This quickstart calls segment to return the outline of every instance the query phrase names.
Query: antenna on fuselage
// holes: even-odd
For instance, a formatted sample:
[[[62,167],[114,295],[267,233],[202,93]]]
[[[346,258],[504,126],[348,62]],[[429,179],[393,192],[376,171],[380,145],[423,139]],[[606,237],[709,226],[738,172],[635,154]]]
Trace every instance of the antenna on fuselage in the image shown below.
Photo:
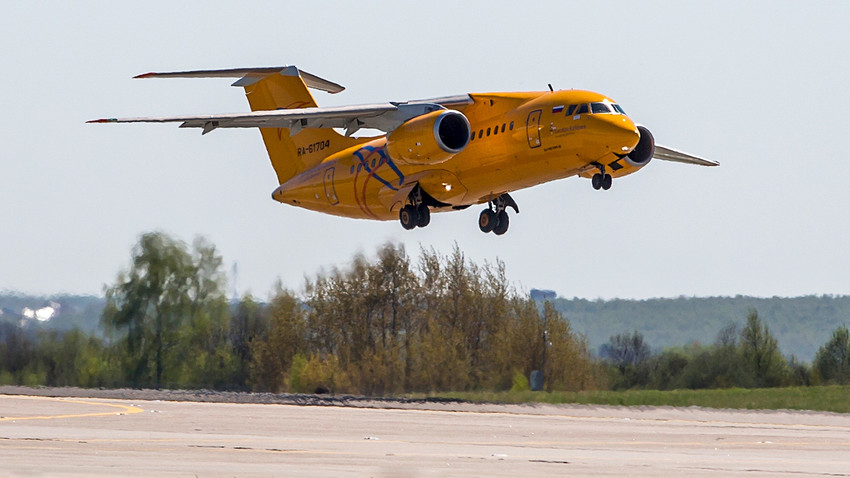
[[[548,87],[550,91],[550,92],[554,92],[551,82],[550,84],[549,82]]]

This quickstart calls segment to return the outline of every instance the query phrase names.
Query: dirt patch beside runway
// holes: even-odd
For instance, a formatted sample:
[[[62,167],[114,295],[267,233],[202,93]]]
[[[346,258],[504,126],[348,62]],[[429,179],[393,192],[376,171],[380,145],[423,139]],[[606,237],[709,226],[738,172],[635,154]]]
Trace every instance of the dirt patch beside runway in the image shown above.
[[[463,408],[475,404],[461,400],[438,398],[424,398],[420,399],[373,397],[354,396],[350,395],[267,393],[233,392],[201,390],[111,389],[87,389],[72,387],[44,387],[0,386],[0,395],[19,395],[73,398],[95,398],[129,400],[223,403],[274,404],[309,406],[334,406],[364,408],[414,408],[442,410]]]
[[[367,409],[444,411],[451,412],[496,413],[535,415],[605,416],[609,418],[667,420],[692,420],[695,416],[708,417],[713,420],[747,423],[758,423],[822,425],[839,424],[850,427],[850,414],[814,411],[777,410],[716,409],[697,407],[645,406],[624,406],[534,403],[514,404],[485,403],[443,398],[410,398],[368,397],[348,395],[328,395],[273,393],[228,392],[204,390],[103,389],[86,389],[71,387],[40,387],[0,386],[0,395],[20,395],[50,397],[79,398],[236,404],[274,404],[319,407],[342,407]]]

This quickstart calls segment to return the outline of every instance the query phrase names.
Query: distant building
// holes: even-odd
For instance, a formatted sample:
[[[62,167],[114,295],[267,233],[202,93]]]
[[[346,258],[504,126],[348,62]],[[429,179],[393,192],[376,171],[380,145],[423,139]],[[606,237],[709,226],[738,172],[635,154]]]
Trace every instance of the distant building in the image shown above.
[[[530,299],[537,301],[554,300],[557,295],[555,291],[551,290],[531,289],[530,292]]]
[[[32,320],[34,319],[43,322],[50,320],[56,314],[57,310],[55,307],[47,306],[36,310],[34,310],[28,307],[23,307],[21,314],[24,318]]]

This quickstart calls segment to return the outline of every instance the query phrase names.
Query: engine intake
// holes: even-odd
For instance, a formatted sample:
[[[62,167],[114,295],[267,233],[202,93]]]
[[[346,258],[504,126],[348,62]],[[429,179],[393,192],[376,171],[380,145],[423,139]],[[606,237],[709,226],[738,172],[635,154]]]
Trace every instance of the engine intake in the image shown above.
[[[637,127],[640,137],[639,142],[632,152],[630,152],[626,158],[626,162],[630,165],[639,168],[644,166],[649,163],[653,156],[655,147],[654,138],[650,131],[645,127],[639,124]]]
[[[452,110],[438,110],[410,119],[391,132],[387,138],[387,151],[391,158],[400,163],[415,165],[438,164],[446,161],[466,147],[469,141],[471,130],[468,120],[462,113]]]

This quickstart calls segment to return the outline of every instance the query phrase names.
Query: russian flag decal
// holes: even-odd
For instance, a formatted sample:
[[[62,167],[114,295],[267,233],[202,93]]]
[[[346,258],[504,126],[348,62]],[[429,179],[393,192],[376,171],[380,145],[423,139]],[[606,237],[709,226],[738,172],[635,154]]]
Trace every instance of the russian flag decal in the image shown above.
[[[552,108],[552,112],[553,114],[557,113],[561,113],[564,109],[564,105],[560,105]]]

